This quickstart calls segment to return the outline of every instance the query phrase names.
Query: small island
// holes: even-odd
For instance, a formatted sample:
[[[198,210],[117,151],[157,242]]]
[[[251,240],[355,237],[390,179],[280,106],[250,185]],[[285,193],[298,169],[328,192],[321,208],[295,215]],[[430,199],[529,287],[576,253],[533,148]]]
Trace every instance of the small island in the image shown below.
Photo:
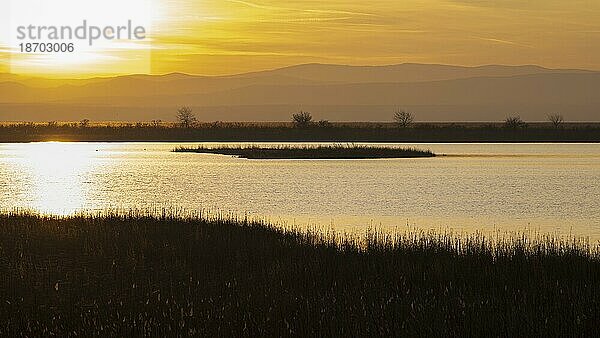
[[[377,146],[351,145],[321,145],[317,146],[304,146],[300,147],[288,146],[269,147],[255,146],[223,146],[213,147],[199,146],[195,148],[191,147],[177,147],[173,152],[186,152],[212,154],[229,155],[249,159],[355,159],[410,158],[417,158],[436,157],[434,153],[428,150],[422,150],[414,148],[396,148]]]

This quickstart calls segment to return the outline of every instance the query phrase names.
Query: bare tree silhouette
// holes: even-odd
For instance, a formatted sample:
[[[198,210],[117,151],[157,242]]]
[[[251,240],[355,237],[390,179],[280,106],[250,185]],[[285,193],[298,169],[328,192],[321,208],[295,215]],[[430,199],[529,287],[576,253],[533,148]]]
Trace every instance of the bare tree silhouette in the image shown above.
[[[177,114],[176,116],[179,123],[182,127],[187,128],[193,127],[197,122],[197,120],[191,108],[186,106],[187,107],[182,107],[178,109]]]
[[[553,125],[554,127],[558,129],[559,128],[563,125],[564,121],[564,119],[563,115],[559,114],[552,114],[547,116],[548,121],[550,121]]]
[[[396,111],[394,115],[394,120],[400,127],[405,128],[409,127],[414,121],[414,117],[412,113],[405,111]]]
[[[311,123],[313,118],[312,119],[312,115],[308,112],[301,111],[292,115],[292,119],[295,126],[299,128],[304,128],[308,127]]]
[[[527,125],[518,115],[514,115],[506,118],[504,122],[504,126],[505,128],[514,129],[523,128],[527,127]]]

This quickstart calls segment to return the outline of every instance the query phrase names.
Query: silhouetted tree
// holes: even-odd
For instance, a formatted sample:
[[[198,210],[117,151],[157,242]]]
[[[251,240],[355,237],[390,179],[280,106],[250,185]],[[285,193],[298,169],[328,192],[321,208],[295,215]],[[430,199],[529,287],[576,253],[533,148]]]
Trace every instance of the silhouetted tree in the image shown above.
[[[292,119],[295,126],[299,128],[305,128],[309,126],[311,124],[312,120],[312,115],[308,112],[301,111],[292,115]]]
[[[563,115],[559,114],[550,114],[552,115],[548,115],[547,119],[552,123],[555,128],[560,128],[564,122],[564,118]]]
[[[327,120],[319,120],[317,123],[317,125],[321,128],[330,128],[332,127],[332,123]]]
[[[79,123],[80,127],[88,127],[90,122],[90,120],[88,119],[82,119]]]
[[[513,115],[515,116],[510,116],[505,119],[504,126],[505,128],[514,129],[523,128],[527,127],[527,124],[517,115]]]
[[[409,127],[414,121],[414,117],[412,113],[405,111],[396,111],[394,115],[394,120],[400,127],[405,128]]]
[[[197,120],[191,108],[189,107],[181,107],[177,112],[176,116],[179,123],[182,127],[187,128],[193,127],[197,122]]]

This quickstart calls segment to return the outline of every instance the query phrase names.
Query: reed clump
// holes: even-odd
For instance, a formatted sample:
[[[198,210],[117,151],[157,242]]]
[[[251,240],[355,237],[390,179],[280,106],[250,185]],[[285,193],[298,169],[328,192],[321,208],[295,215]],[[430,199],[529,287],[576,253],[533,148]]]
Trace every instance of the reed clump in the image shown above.
[[[349,336],[398,335],[590,335],[596,332],[600,313],[600,262],[597,248],[584,240],[518,235],[491,240],[482,235],[458,236],[428,232],[409,231],[392,234],[369,230],[362,236],[341,236],[335,234],[279,228],[264,222],[163,212],[153,216],[138,212],[53,217],[13,212],[0,215],[0,336],[85,335],[121,336],[228,335],[235,336],[330,335]]]
[[[336,144],[334,145],[329,145],[277,146],[270,147],[252,145],[246,146],[206,146],[200,145],[196,147],[179,147],[174,149],[174,152],[186,152],[227,155],[240,157],[250,159],[367,159],[390,158],[406,158],[433,157],[436,155],[428,150],[422,150],[414,148],[385,147],[381,146],[372,146],[349,144]]]

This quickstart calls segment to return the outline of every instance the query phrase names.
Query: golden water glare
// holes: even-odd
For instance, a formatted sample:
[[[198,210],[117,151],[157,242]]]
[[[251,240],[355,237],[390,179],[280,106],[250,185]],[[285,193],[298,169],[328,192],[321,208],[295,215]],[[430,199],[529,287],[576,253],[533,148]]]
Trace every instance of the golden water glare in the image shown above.
[[[157,143],[85,143],[49,142],[24,144],[0,144],[0,210],[31,210],[38,213],[66,216],[79,212],[98,212],[129,209],[154,211],[169,208],[223,212],[256,217],[280,224],[325,228],[331,227],[343,232],[363,232],[368,226],[395,229],[418,228],[426,230],[465,232],[529,231],[565,235],[589,236],[593,241],[600,240],[598,197],[600,177],[600,148],[594,144],[569,145],[452,144],[420,145],[439,153],[455,155],[425,161],[417,159],[374,161],[253,161],[215,155],[171,153],[172,148],[183,144]],[[472,155],[462,157],[455,154],[483,154],[483,158]]]
[[[69,215],[84,207],[87,193],[86,184],[86,176],[94,169],[93,160],[95,145],[81,144],[75,146],[57,142],[31,144],[23,160],[23,168],[31,183],[31,207],[38,212],[59,215]]]

